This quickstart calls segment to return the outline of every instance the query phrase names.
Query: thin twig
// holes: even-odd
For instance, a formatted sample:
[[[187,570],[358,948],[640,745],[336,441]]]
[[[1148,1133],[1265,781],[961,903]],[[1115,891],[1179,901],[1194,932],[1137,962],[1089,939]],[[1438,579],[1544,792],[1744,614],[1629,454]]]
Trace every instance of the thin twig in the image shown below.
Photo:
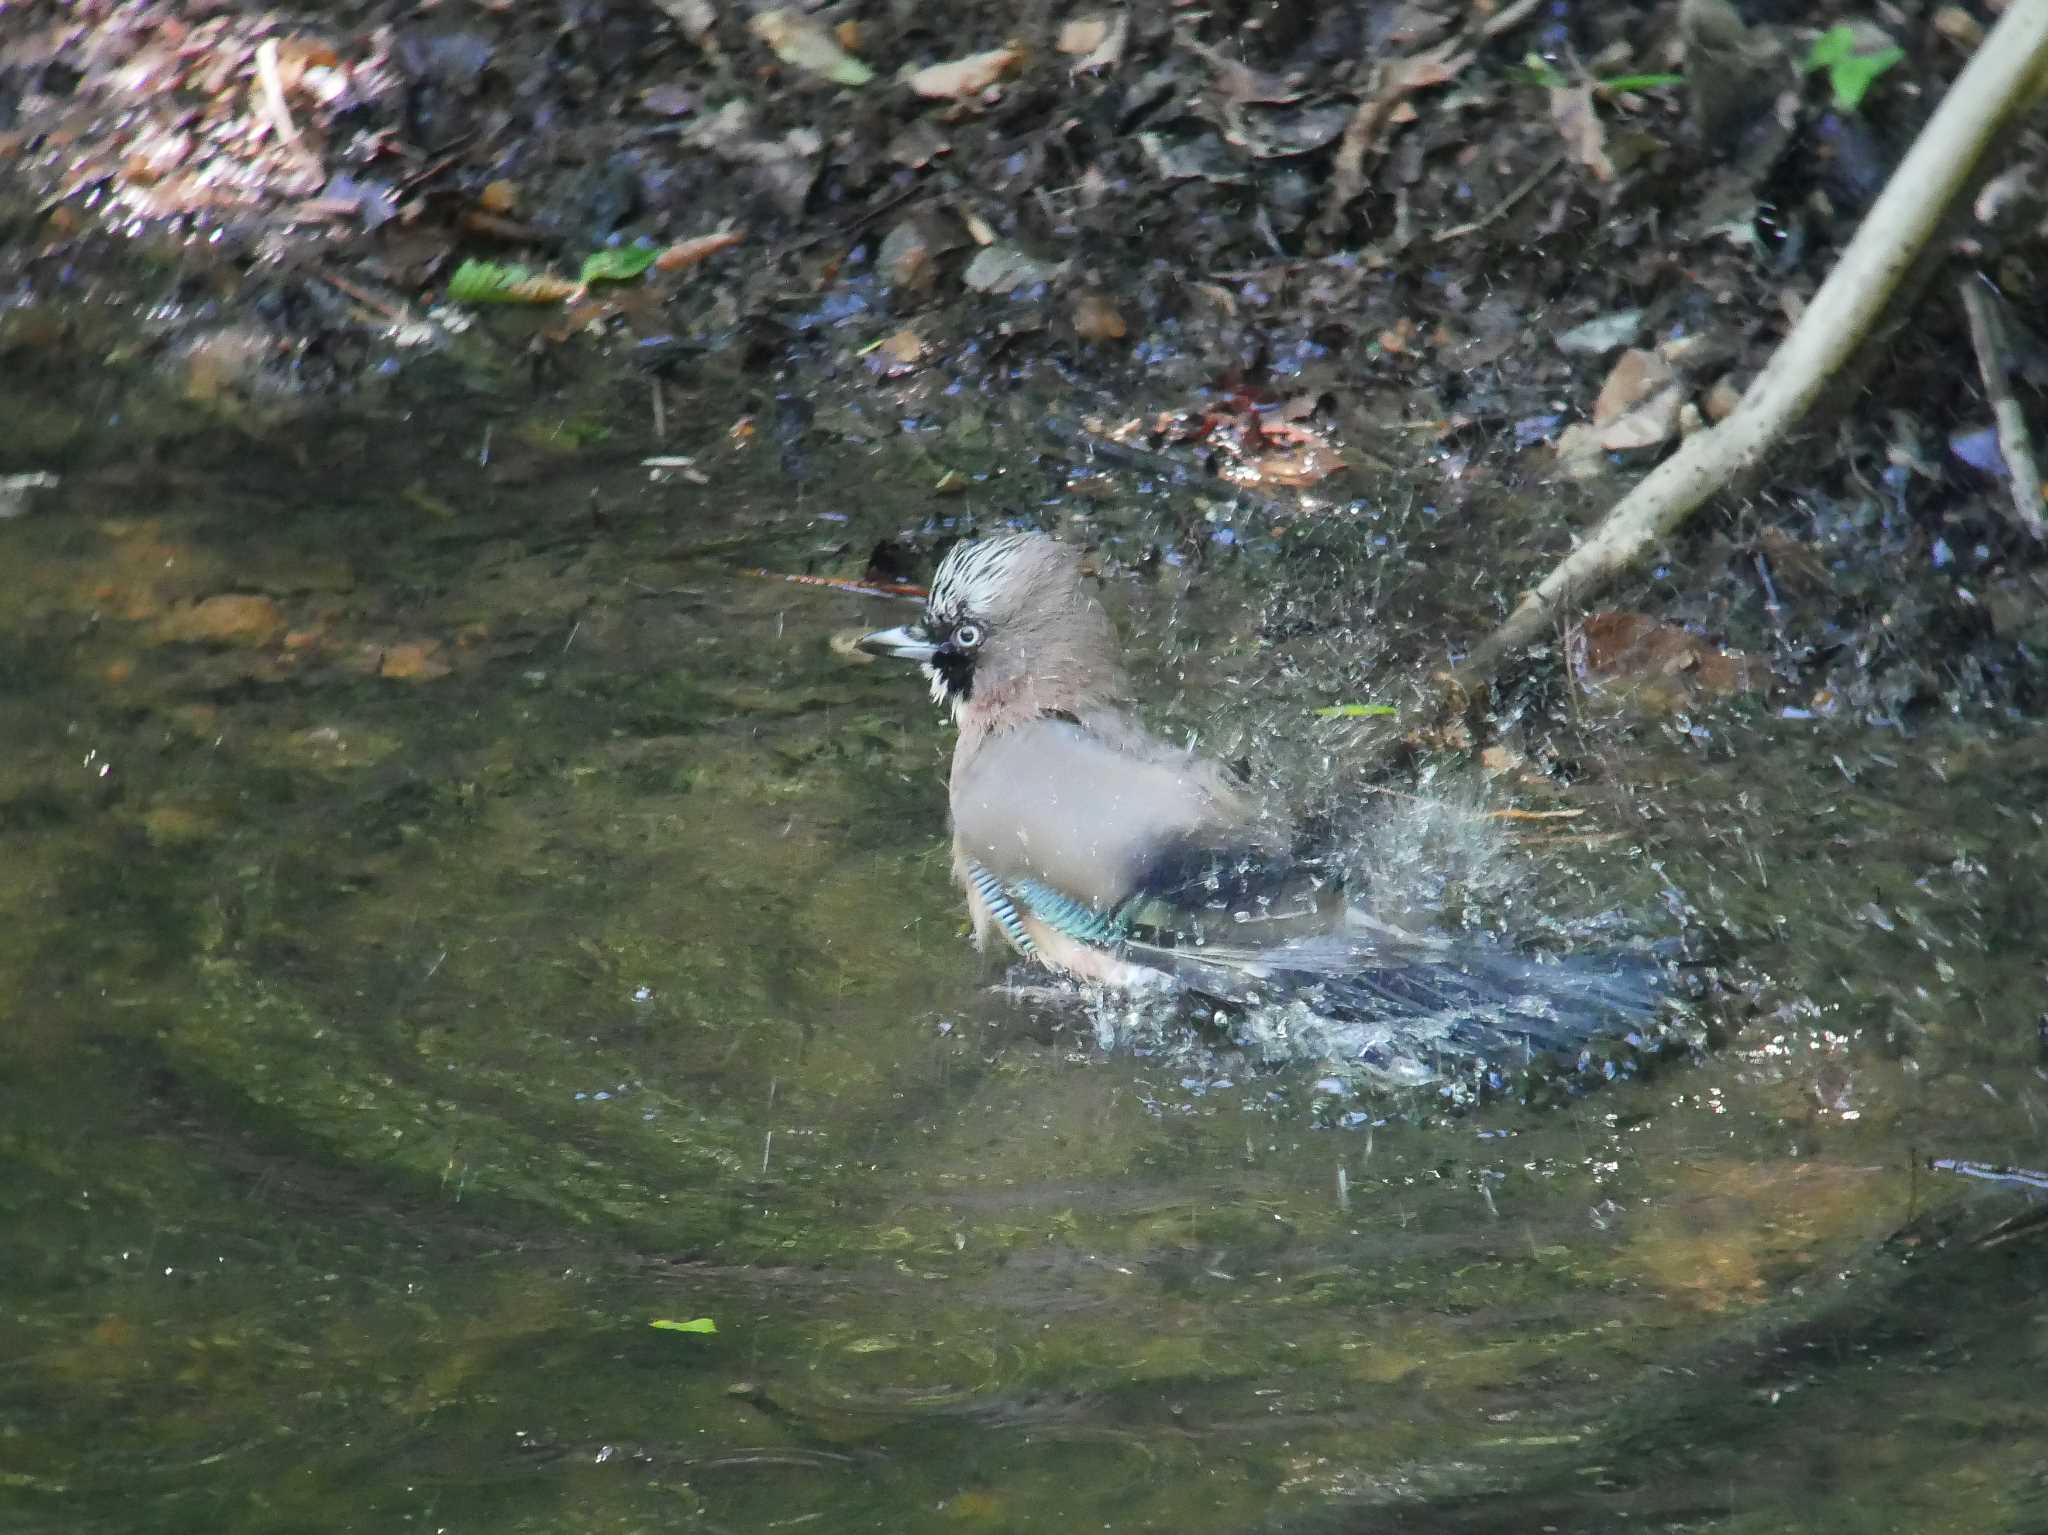
[[[761,568],[744,568],[740,573],[762,578],[841,591],[856,595],[888,597],[893,599],[923,601],[928,595],[927,588],[906,584],[868,582],[851,579],[782,572]]]
[[[2000,454],[2005,466],[2016,522],[2036,542],[2048,536],[2042,513],[2042,482],[2024,412],[2011,387],[2001,300],[1980,277],[1972,273],[1961,278],[1958,290],[1966,314],[1980,374],[1994,417]]]
[[[1501,35],[1520,23],[1540,7],[1542,0],[1516,0],[1487,20],[1480,29],[1482,38],[1491,39]]]
[[[305,274],[328,284],[348,297],[381,315],[395,325],[409,326],[418,323],[418,318],[404,303],[385,300],[359,284],[318,267],[307,264],[299,267]]]
[[[281,142],[298,157],[310,172],[324,175],[324,164],[305,141],[292,117],[280,69],[278,39],[271,37],[260,42],[255,53],[255,65],[266,114]]]
[[[458,136],[426,165],[400,180],[395,189],[397,194],[402,196],[413,191],[454,165],[464,157],[472,140],[479,136],[475,131]]]
[[[1436,232],[1432,238],[1434,243],[1442,244],[1482,230],[1501,218],[1531,191],[1563,164],[1566,157],[1563,151],[1558,151],[1514,188],[1489,211],[1476,220]]]

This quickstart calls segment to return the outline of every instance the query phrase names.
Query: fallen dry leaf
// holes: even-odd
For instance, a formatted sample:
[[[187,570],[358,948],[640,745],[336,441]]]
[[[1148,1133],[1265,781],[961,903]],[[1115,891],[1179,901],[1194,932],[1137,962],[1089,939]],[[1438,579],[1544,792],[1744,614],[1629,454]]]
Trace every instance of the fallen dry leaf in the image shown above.
[[[921,361],[925,354],[925,345],[915,332],[906,328],[885,338],[877,349],[896,362],[906,365],[913,365]]]
[[[491,287],[489,296],[492,302],[543,304],[559,303],[582,294],[585,290],[584,285],[572,279],[551,273],[530,273],[515,280],[496,284]]]
[[[1596,430],[1602,447],[1611,451],[1629,451],[1653,447],[1669,441],[1679,432],[1685,407],[1684,388],[1673,383]]]
[[[1197,45],[1193,46],[1214,71],[1214,86],[1220,99],[1228,105],[1256,104],[1282,106],[1297,104],[1305,97],[1307,91],[1290,77],[1256,69],[1222,51]]]
[[[717,21],[717,10],[710,0],[656,0],[658,7],[678,22],[689,41],[701,47],[715,46],[714,32]]]
[[[1456,53],[1456,38],[1421,53],[1376,65],[1368,85],[1368,94],[1345,129],[1334,158],[1328,193],[1320,221],[1325,230],[1339,227],[1344,211],[1366,187],[1368,164],[1382,152],[1381,132],[1392,124],[1396,111],[1405,108],[1404,97],[1411,91],[1450,82],[1473,60],[1474,53]]]
[[[1252,486],[1280,486],[1290,488],[1306,488],[1316,485],[1346,465],[1327,448],[1308,448],[1296,452],[1266,455],[1248,464],[1232,467],[1249,472],[1241,474],[1226,470],[1224,477]]]
[[[744,238],[744,231],[725,231],[678,242],[664,249],[655,259],[653,264],[656,269],[664,272],[682,270],[700,263],[711,255],[739,244]]]
[[[282,611],[271,597],[251,594],[219,594],[168,614],[160,625],[159,634],[165,640],[253,646],[265,646],[281,636],[287,627]]]
[[[1572,158],[1591,172],[1595,179],[1603,183],[1612,181],[1616,173],[1606,151],[1605,132],[1595,110],[1591,85],[1552,88],[1550,92],[1551,115]]]
[[[1051,280],[1060,270],[1057,264],[1042,261],[1013,246],[992,245],[978,251],[962,272],[962,282],[973,291],[1001,295]]]
[[[1614,683],[1635,705],[1654,712],[1667,712],[1683,706],[1689,696],[1699,693],[1720,696],[1763,689],[1768,681],[1768,669],[1760,659],[1718,647],[1684,629],[1641,614],[1607,610],[1589,614],[1568,632],[1566,654],[1572,673],[1584,683]]]
[[[1071,66],[1071,74],[1078,75],[1114,68],[1122,61],[1129,29],[1129,12],[1119,11],[1108,32],[1097,45]]]
[[[1059,52],[1070,55],[1086,55],[1092,53],[1109,35],[1111,24],[1110,19],[1098,12],[1072,18],[1063,24],[1058,34],[1056,47]]]
[[[1347,466],[1331,447],[1308,428],[1282,421],[1270,421],[1257,428],[1253,452],[1235,448],[1229,435],[1217,434],[1218,446],[1242,456],[1221,466],[1218,473],[1232,482],[1252,487],[1271,486],[1307,489]]]
[[[998,237],[994,229],[977,213],[970,209],[962,208],[960,214],[970,236],[978,246],[988,247],[996,244]]]
[[[893,287],[909,291],[919,291],[931,286],[936,274],[935,257],[939,254],[926,221],[913,216],[892,228],[883,241],[877,256],[877,265]]]
[[[1779,588],[1795,592],[1817,592],[1831,585],[1832,575],[1824,559],[1816,549],[1778,528],[1766,527],[1759,534],[1759,551],[1768,561]]]
[[[1967,49],[1975,49],[1984,38],[1984,27],[1964,7],[1954,4],[1939,7],[1932,20],[1934,30],[1949,41]]]
[[[1604,426],[1616,420],[1655,393],[1672,384],[1676,376],[1670,364],[1656,352],[1643,349],[1624,350],[1607,377],[1593,408],[1592,419],[1595,426]]]
[[[639,103],[644,110],[665,117],[680,117],[695,111],[700,103],[699,94],[685,87],[672,83],[663,82],[646,87],[639,92]]]
[[[1734,374],[1724,375],[1711,386],[1704,399],[1705,412],[1709,419],[1716,422],[1726,419],[1740,404],[1743,394],[1743,388]]]
[[[1091,342],[1121,340],[1127,333],[1126,323],[1114,303],[1102,294],[1083,294],[1076,302],[1073,317],[1075,332],[1080,339]]]
[[[1599,431],[1588,423],[1575,422],[1563,427],[1552,446],[1560,467],[1570,479],[1583,483],[1597,478],[1606,472],[1607,462]]]
[[[913,169],[922,169],[951,151],[951,142],[926,120],[918,119],[903,126],[890,140],[885,152],[891,162]]]
[[[930,99],[953,100],[975,95],[995,84],[1021,66],[1026,56],[1024,48],[1013,43],[962,58],[908,71],[902,78],[915,94]]]
[[[862,86],[874,78],[871,68],[846,52],[819,23],[792,10],[774,9],[754,16],[748,28],[787,65],[840,85]]]
[[[441,646],[438,641],[400,642],[382,649],[377,675],[387,679],[414,681],[434,680],[449,675],[451,667],[440,655]]]

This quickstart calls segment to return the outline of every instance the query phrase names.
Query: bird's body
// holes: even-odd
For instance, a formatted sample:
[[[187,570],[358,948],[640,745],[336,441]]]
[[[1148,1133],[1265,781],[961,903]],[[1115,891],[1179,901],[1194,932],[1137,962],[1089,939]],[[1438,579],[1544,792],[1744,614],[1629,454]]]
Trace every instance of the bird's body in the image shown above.
[[[1160,739],[1137,720],[1110,619],[1083,581],[1078,553],[1041,534],[1014,534],[955,546],[938,568],[921,625],[867,636],[864,649],[919,662],[959,727],[949,781],[954,873],[965,894],[978,944],[999,936],[1021,954],[1085,981],[1125,988],[1181,986],[1237,1005],[1296,999],[1336,1016],[1436,1021],[1438,1037],[1573,1043],[1600,1020],[1643,1014],[1656,1006],[1640,965],[1565,967],[1474,944],[1452,944],[1384,927],[1349,905],[1334,864],[1293,854],[1290,828],[1214,761]]]

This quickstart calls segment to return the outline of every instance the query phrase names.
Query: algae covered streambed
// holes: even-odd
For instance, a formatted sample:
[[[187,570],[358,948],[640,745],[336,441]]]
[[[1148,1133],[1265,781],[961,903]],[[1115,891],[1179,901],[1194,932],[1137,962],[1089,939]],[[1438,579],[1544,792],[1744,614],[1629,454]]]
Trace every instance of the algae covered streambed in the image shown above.
[[[1599,770],[1559,776],[1544,805],[1584,811],[1565,834],[1451,836],[1507,912],[1666,933],[1683,908],[1731,944],[1759,996],[1696,1056],[1549,1103],[1468,1106],[1333,1080],[1324,1062],[1251,1057],[1185,1023],[1130,1030],[1074,998],[1001,988],[966,943],[942,852],[944,736],[916,681],[847,656],[845,634],[898,616],[879,602],[759,579],[747,569],[854,571],[878,540],[1021,517],[1095,543],[1158,716],[1267,753],[1304,793],[1338,801],[1357,729],[1313,707],[1367,695],[1404,706],[1515,530],[1484,535],[1402,492],[1313,527],[1234,526],[1205,563],[1152,557],[1171,493],[1096,502],[1029,479],[1021,437],[953,447],[976,486],[943,501],[906,447],[828,442],[729,439],[724,415],[669,445],[698,462],[650,476],[637,401],[557,412],[443,385],[264,427],[194,418],[146,453],[116,429],[67,447],[63,488],[0,530],[0,996],[9,1042],[0,1076],[0,1508],[11,1531],[1421,1529],[2012,1529],[2048,1518],[2048,1253],[2021,1186],[1929,1170],[1928,1159],[2048,1165],[2040,1050],[2043,754],[2031,722],[1963,711],[1895,729],[1726,701],[1703,713],[1582,723]],[[1405,792],[1471,809],[1527,797],[1449,752]]]

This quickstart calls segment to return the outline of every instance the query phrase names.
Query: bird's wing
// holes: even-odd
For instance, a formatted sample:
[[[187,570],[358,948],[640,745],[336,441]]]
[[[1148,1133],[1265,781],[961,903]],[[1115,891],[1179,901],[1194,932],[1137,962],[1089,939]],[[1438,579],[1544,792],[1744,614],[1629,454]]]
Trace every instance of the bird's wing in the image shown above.
[[[1540,960],[1481,942],[1413,935],[1343,910],[1341,878],[1317,862],[1291,857],[1212,764],[1147,738],[1098,733],[1075,721],[1047,717],[993,735],[955,772],[952,797],[957,868],[993,923],[1019,951],[1083,975],[1110,961],[1168,975],[1192,990],[1245,1006],[1296,997],[1329,1017],[1376,1022],[1432,1020],[1443,1041],[1482,1050],[1513,1041],[1566,1050],[1599,1030],[1656,1013],[1663,974],[1655,960],[1623,951]]]
[[[1000,917],[999,895],[1080,942],[1103,942],[1145,928],[1176,942],[1209,931],[1234,931],[1238,941],[1285,936],[1278,921],[1328,921],[1339,882],[1320,866],[1290,857],[1253,807],[1213,762],[1128,730],[1109,734],[1068,718],[1042,717],[991,735],[953,775],[952,808],[956,849],[979,893]]]

